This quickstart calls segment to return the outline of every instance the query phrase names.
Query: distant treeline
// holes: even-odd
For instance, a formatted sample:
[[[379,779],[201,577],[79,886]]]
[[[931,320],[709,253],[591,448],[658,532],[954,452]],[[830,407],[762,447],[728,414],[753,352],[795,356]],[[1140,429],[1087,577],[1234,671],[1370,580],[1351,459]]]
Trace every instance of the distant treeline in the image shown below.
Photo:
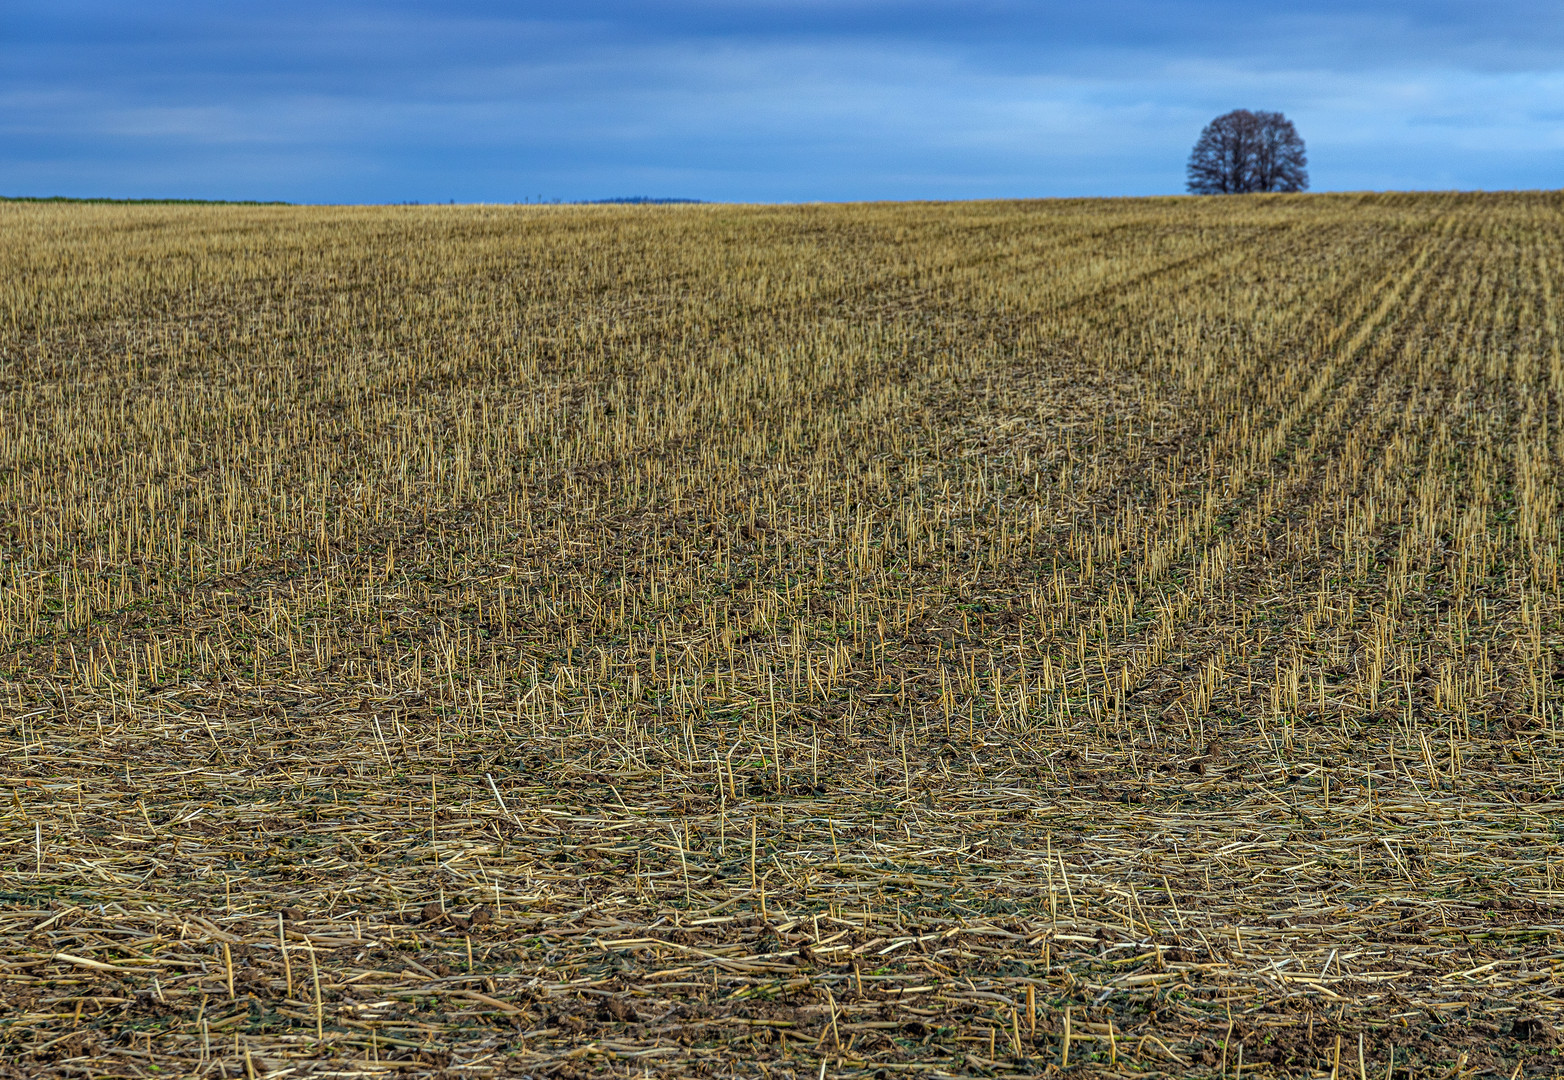
[[[588,205],[619,204],[650,205],[683,204],[701,204],[704,200],[689,198],[652,197],[644,196],[631,196],[588,200],[584,203]]]
[[[183,198],[132,198],[41,196],[0,196],[0,202],[108,204],[204,205],[275,206],[290,206],[295,204],[282,201],[207,199]],[[630,196],[581,201],[575,205],[597,205],[618,204],[641,205],[700,204],[705,200],[689,198]],[[390,205],[418,206],[427,204],[418,202],[406,202]],[[551,200],[556,205],[562,200]],[[445,205],[437,203],[429,205]]]
[[[124,198],[100,197],[31,196],[0,196],[0,202],[54,203],[115,204],[204,205],[285,206],[293,204],[279,201],[202,199],[186,198]]]

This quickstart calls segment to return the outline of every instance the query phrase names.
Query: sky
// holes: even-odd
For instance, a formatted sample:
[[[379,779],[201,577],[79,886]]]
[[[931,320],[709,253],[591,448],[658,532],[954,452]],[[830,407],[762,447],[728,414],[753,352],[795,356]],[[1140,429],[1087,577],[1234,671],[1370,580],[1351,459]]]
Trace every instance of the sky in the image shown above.
[[[568,3],[384,0],[6,0],[0,19],[0,195],[226,198],[324,203],[573,201],[628,196],[779,202],[1144,195],[1182,192],[1186,157],[1203,124],[1231,108],[1280,110],[1292,118],[1308,146],[1313,190],[1564,188],[1564,5],[1555,0],[1316,0],[1264,3],[1209,0],[572,0]]]

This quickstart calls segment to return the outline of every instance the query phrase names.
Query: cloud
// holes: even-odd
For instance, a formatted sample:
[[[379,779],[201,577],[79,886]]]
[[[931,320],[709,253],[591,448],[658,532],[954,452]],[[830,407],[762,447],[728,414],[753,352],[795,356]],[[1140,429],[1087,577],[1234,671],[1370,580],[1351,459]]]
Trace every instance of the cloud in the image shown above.
[[[838,0],[640,3],[582,0],[569,8],[532,3],[323,0],[248,6],[157,0],[139,4],[20,0],[0,53],[0,189],[43,193],[276,197],[313,201],[483,200],[641,193],[746,200],[775,200],[1158,193],[1181,190],[1184,154],[1207,118],[1234,106],[1282,108],[1309,141],[1316,188],[1556,185],[1563,172],[1559,100],[1564,84],[1564,9],[1535,3],[1298,3],[1257,8],[1225,1],[1110,0],[1094,5],[1011,0]]]

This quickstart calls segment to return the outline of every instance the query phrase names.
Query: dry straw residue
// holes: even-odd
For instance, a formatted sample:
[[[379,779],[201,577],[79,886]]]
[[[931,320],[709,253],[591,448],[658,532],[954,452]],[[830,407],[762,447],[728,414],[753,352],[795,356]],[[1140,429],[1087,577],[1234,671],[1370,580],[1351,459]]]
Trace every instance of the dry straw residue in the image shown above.
[[[812,208],[324,209],[0,205],[0,749],[0,1076],[761,1076],[1016,1075],[1440,1077],[1550,1075],[1560,996],[1558,463],[1564,451],[1560,197],[1430,195]]]

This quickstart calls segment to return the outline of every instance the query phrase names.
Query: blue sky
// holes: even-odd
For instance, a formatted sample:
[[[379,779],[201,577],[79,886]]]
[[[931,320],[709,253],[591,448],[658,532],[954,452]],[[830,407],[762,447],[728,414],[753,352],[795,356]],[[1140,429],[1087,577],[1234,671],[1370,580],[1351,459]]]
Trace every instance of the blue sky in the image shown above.
[[[646,195],[737,201],[782,201],[1158,194],[1182,191],[1186,153],[1206,120],[1233,107],[1279,109],[1293,118],[1308,144],[1314,190],[1564,187],[1564,4],[1522,0],[1476,2],[1052,0],[577,0],[571,3],[135,0],[7,0],[0,21],[0,193],[280,199],[305,202],[512,201]]]

